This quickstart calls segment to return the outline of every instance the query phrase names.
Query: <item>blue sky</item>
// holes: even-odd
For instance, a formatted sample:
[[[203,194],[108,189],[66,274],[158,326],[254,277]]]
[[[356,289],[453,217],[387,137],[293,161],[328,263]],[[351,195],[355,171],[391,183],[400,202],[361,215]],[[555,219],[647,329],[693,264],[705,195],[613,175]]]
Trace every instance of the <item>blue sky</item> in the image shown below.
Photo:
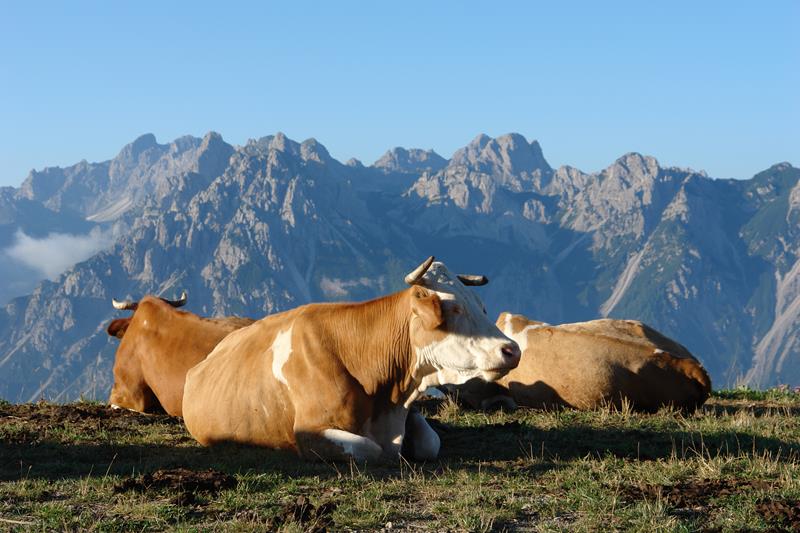
[[[392,146],[432,148],[447,157],[482,131],[493,136],[514,131],[540,142],[550,165],[571,164],[589,172],[603,168],[628,150],[657,156],[661,163],[706,170],[711,176],[745,178],[779,161],[800,164],[800,1],[748,2],[409,2],[43,2],[29,1],[0,3],[0,185],[19,185],[31,168],[109,159],[138,135],[152,131],[162,144],[184,134],[201,135],[213,129],[233,144],[280,131],[299,141],[314,136],[342,161],[354,156],[369,164]]]

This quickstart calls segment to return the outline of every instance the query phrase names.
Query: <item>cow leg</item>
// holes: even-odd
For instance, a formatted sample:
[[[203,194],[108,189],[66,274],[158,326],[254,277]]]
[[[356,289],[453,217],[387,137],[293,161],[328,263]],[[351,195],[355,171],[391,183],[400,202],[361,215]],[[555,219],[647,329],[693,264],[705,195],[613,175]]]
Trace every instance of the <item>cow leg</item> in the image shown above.
[[[142,383],[134,387],[121,386],[120,384],[115,382],[110,395],[108,402],[112,408],[119,409],[128,409],[134,411],[143,413],[158,409],[160,405],[157,399],[151,389]]]
[[[314,459],[347,461],[351,459],[361,462],[368,461],[376,461],[382,458],[383,450],[374,440],[347,431],[331,428],[326,428],[319,431],[299,431],[295,428],[295,437],[299,453],[305,458]]]
[[[409,412],[406,422],[406,430],[403,445],[403,455],[415,460],[432,460],[437,457],[440,449],[440,439],[438,435],[430,426],[425,418],[416,410]]]

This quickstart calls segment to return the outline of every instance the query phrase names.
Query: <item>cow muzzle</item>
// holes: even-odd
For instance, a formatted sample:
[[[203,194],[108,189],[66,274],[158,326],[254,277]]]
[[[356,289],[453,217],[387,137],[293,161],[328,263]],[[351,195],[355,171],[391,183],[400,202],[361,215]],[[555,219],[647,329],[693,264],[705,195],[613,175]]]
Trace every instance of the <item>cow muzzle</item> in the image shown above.
[[[504,376],[510,371],[518,366],[521,356],[521,350],[515,341],[510,341],[500,345],[493,357],[492,365],[487,368],[483,368],[481,372],[481,377],[486,381],[494,381]]]
[[[503,366],[508,368],[509,370],[517,367],[520,361],[521,355],[521,351],[517,343],[513,341],[511,341],[500,347],[500,353],[504,364]]]

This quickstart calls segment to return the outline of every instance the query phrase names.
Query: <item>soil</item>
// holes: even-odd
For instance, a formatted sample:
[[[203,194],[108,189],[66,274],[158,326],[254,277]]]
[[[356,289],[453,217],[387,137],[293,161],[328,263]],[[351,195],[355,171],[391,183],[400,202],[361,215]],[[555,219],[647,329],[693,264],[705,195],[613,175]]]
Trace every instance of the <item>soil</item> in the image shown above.
[[[316,507],[305,495],[301,495],[296,498],[284,504],[277,516],[273,518],[270,524],[270,529],[279,529],[282,524],[289,522],[293,522],[301,525],[305,531],[320,532],[326,532],[333,524],[332,515],[336,507],[336,503],[330,500],[323,501]]]
[[[756,509],[764,518],[768,522],[779,525],[783,528],[793,531],[800,531],[800,501],[796,500],[780,499],[770,499],[768,498],[761,501],[756,504]]]
[[[716,480],[706,479],[682,482],[672,485],[657,485],[645,484],[638,487],[628,487],[622,490],[622,497],[629,500],[646,499],[662,499],[670,506],[676,509],[699,509],[708,506],[711,499],[743,493],[753,490],[770,490],[773,485],[770,481],[754,480],[720,479]]]
[[[196,503],[196,494],[201,493],[215,494],[223,490],[235,488],[237,484],[236,479],[231,475],[212,470],[200,471],[194,471],[183,468],[159,470],[133,478],[129,478],[113,487],[116,493],[131,491],[143,492],[158,491],[165,491],[175,494],[174,500],[179,505],[186,506]]]
[[[766,480],[746,480],[728,479],[714,480],[707,479],[682,482],[672,485],[657,485],[645,484],[638,487],[625,487],[621,494],[624,499],[631,501],[641,499],[655,500],[659,498],[672,508],[673,514],[682,515],[690,514],[705,515],[713,506],[712,499],[746,493],[757,490],[768,492],[774,488],[774,483]],[[780,498],[771,498],[767,496],[757,502],[756,511],[772,526],[780,530],[800,531],[800,501]]]
[[[119,432],[129,431],[138,427],[156,424],[181,424],[181,419],[163,414],[145,414],[122,409],[113,409],[104,404],[59,405],[42,402],[34,404],[23,404],[17,405],[0,402],[0,434],[8,434],[2,440],[18,444],[37,444],[45,439],[50,430],[68,428],[72,431],[82,433],[95,434],[100,430]],[[13,431],[3,433],[3,426],[15,426]]]

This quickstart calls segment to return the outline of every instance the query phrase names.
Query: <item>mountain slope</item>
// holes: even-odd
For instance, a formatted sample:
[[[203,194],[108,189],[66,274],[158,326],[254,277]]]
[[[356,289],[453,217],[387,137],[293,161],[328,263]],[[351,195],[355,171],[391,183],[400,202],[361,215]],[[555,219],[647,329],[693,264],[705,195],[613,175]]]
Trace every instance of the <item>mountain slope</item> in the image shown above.
[[[729,384],[743,378],[762,386],[781,380],[800,380],[800,261],[800,171],[787,164],[777,165],[748,181],[714,180],[692,170],[661,167],[654,158],[628,153],[601,172],[589,175],[571,167],[550,168],[539,145],[513,133],[493,139],[481,134],[447,160],[424,150],[392,149],[370,168],[353,161],[341,165],[313,138],[299,144],[279,133],[233,148],[212,132],[202,139],[184,138],[163,146],[147,135],[127,146],[114,161],[32,173],[21,189],[4,193],[58,213],[77,213],[80,224],[125,224],[113,246],[78,264],[52,282],[42,282],[31,295],[11,301],[0,313],[0,396],[17,401],[46,397],[65,401],[83,395],[103,397],[109,390],[115,341],[103,329],[115,315],[109,299],[189,291],[189,309],[202,314],[260,316],[312,301],[365,299],[402,288],[404,272],[429,255],[438,255],[455,270],[488,274],[492,283],[479,291],[491,315],[507,309],[554,323],[608,316],[641,319],[682,342],[706,363],[717,385]]]

